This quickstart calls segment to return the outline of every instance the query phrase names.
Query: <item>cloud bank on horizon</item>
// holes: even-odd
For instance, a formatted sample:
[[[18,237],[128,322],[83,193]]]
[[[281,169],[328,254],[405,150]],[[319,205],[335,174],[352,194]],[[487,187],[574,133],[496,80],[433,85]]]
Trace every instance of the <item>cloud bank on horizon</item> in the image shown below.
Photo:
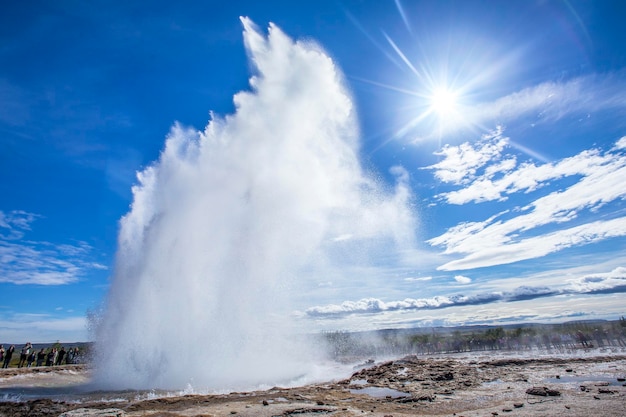
[[[426,299],[408,299],[385,302],[379,299],[373,298],[362,299],[354,302],[346,301],[339,305],[331,305],[311,307],[305,311],[306,315],[318,318],[337,318],[351,315],[374,314],[387,311],[433,310],[459,306],[482,305],[500,302],[513,302],[560,295],[583,294],[626,293],[626,268],[620,267],[608,273],[597,273],[581,277],[563,285],[551,287],[545,286],[521,286],[509,291],[487,292],[480,292],[470,295],[437,296]]]

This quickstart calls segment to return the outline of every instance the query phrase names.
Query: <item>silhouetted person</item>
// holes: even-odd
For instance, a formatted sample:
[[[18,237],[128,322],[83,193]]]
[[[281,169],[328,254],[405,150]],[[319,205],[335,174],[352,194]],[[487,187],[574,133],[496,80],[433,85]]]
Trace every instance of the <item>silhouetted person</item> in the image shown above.
[[[11,345],[9,349],[6,352],[4,358],[3,368],[8,368],[10,362],[14,351],[15,350],[15,346],[13,345]]]
[[[31,368],[34,361],[35,363],[36,358],[36,354],[34,350],[28,355],[27,362],[27,367]]]
[[[56,349],[52,348],[51,348],[46,357],[46,366],[53,366],[56,354]]]
[[[74,350],[70,349],[71,353],[72,361],[70,361],[74,364],[76,364],[80,363],[80,359],[81,360],[79,351],[78,347],[74,347]]]
[[[3,346],[4,345],[0,345],[0,364],[4,365],[3,364],[5,352],[5,350]]]
[[[56,365],[61,365],[65,357],[66,353],[65,349],[63,346],[60,351],[58,353],[58,357],[56,361]]]
[[[579,331],[576,332],[578,333],[576,333],[578,341],[580,342],[583,347],[593,347],[588,343],[588,339],[587,337],[583,332]]]
[[[70,347],[67,352],[66,357],[66,364],[73,364],[74,362],[74,352],[73,348]]]
[[[45,350],[44,348],[40,348],[42,349],[37,353],[37,357],[36,366],[39,367],[43,365],[45,360],[46,360],[46,355]]]
[[[18,364],[18,368],[20,368],[26,365],[27,360],[29,353],[30,355],[30,350],[32,346],[30,342],[27,342],[22,349],[20,353],[20,359]]]

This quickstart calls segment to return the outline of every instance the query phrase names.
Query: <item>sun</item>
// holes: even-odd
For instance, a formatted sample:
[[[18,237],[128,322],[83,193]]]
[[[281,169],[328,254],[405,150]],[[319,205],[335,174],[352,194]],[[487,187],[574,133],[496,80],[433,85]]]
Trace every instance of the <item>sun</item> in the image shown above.
[[[429,98],[430,106],[431,111],[440,117],[445,117],[453,115],[457,112],[458,102],[458,93],[450,89],[444,87],[442,88],[434,88]]]
[[[463,40],[457,43],[453,38],[456,32],[452,32],[441,38],[442,43],[438,44],[438,37],[429,38],[427,44],[422,44],[417,40],[418,48],[411,47],[407,51],[416,56],[408,55],[389,35],[382,32],[395,55],[383,51],[397,66],[409,74],[409,78],[396,85],[364,80],[375,85],[407,95],[403,98],[399,108],[403,110],[399,124],[391,138],[405,138],[414,143],[432,139],[440,140],[467,131],[479,132],[485,129],[483,122],[491,107],[478,100],[492,94],[489,90],[500,83],[499,75],[511,64],[516,63],[517,53],[493,55],[489,48],[479,55],[474,53],[485,46],[482,41],[476,44],[477,48]],[[415,39],[409,39],[409,44],[414,45]]]

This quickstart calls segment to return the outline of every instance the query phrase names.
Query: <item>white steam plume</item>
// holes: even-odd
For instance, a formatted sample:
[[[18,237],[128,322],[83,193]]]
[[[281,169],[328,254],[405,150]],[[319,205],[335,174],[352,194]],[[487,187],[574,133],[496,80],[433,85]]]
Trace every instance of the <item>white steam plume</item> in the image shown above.
[[[355,248],[360,242],[393,241],[401,245],[412,244],[413,217],[409,209],[406,173],[398,171],[398,183],[394,192],[385,192],[363,172],[358,159],[358,135],[354,105],[342,84],[342,74],[329,57],[316,44],[294,42],[272,24],[266,39],[248,18],[242,18],[245,46],[257,73],[250,79],[251,91],[235,95],[236,112],[224,118],[213,117],[203,132],[174,125],[158,161],[138,174],[131,211],[122,219],[115,272],[104,315],[97,331],[97,358],[96,383],[111,388],[182,388],[188,385],[211,389],[240,389],[262,384],[277,384],[309,372],[313,353],[295,344],[292,301],[300,279],[320,273],[342,274],[335,248],[337,236],[348,236]]]

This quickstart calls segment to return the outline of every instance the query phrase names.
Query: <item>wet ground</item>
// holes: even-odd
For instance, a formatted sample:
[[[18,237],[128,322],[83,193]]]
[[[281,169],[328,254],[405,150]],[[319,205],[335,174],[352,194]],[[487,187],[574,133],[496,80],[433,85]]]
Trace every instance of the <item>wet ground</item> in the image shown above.
[[[591,415],[626,416],[626,354],[603,355],[599,353],[581,357],[556,357],[548,355],[541,357],[495,357],[490,354],[443,357],[409,356],[399,359],[369,364],[345,379],[293,388],[273,388],[268,390],[214,395],[179,395],[163,392],[87,392],[88,370],[83,367],[68,367],[54,368],[49,371],[19,370],[0,373],[0,410],[0,416],[57,416],[75,409],[117,409],[120,415],[161,417],[254,416],[407,416],[411,415],[432,416],[587,416]]]

